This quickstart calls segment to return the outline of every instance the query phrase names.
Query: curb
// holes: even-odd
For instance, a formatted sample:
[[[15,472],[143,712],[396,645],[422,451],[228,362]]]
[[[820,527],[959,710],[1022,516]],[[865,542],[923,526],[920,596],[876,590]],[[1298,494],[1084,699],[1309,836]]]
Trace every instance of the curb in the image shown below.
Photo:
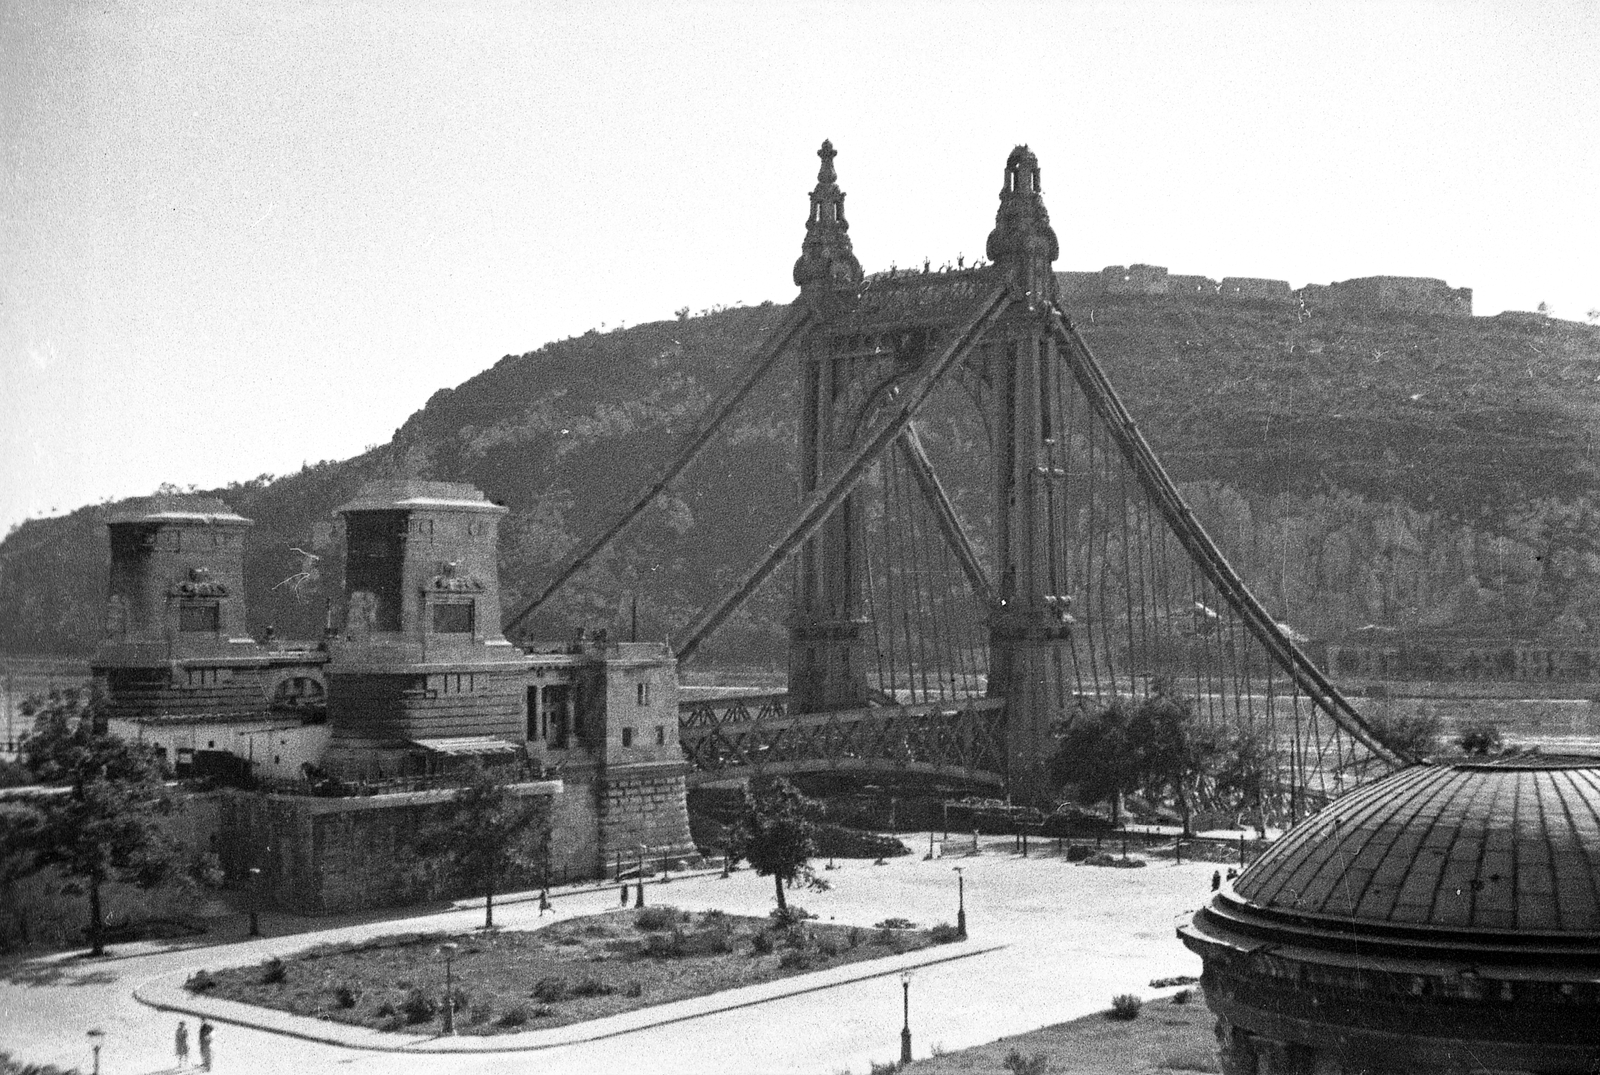
[[[584,1043],[911,970],[982,955],[1008,947],[1005,943],[978,947],[969,941],[937,946],[898,956],[886,957],[656,1005],[560,1027],[502,1035],[453,1037],[408,1035],[333,1022],[232,1001],[198,997],[181,988],[189,972],[182,971],[150,979],[133,990],[135,1000],[157,1010],[183,1014],[318,1043],[374,1052],[443,1054],[525,1052]]]

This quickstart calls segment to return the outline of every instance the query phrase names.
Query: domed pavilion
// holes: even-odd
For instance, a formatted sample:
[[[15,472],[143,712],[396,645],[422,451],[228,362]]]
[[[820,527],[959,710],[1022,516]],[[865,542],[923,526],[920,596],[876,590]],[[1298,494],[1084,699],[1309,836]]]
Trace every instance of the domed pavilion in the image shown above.
[[[1481,762],[1415,765],[1358,789],[1296,827],[1179,928],[1180,939],[1203,958],[1203,990],[1216,1019],[1223,1075],[1437,1072],[1600,1072],[1600,759],[1515,755]]]

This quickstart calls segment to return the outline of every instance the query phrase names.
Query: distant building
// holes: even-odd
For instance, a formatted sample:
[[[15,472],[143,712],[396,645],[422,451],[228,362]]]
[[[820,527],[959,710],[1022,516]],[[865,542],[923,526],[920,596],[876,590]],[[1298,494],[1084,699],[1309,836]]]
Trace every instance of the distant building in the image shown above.
[[[1310,307],[1461,317],[1472,316],[1472,289],[1450,287],[1441,279],[1394,276],[1375,276],[1291,289],[1287,281],[1273,278],[1227,277],[1219,281],[1200,275],[1173,275],[1163,266],[1137,264],[1107,266],[1098,272],[1076,271],[1057,272],[1056,277],[1063,299],[1071,305],[1108,296],[1165,296],[1184,302],[1231,301],[1262,302],[1289,305],[1299,303]]]
[[[1385,312],[1467,317],[1472,316],[1472,290],[1468,288],[1450,288],[1442,279],[1392,276],[1373,276],[1336,282],[1326,285],[1309,284],[1294,293],[1309,306]]]

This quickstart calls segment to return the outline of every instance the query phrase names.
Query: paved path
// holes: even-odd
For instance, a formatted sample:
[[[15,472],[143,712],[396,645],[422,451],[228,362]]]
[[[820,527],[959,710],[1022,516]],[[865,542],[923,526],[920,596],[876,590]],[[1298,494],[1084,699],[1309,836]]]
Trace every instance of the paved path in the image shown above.
[[[985,838],[983,855],[926,861],[910,856],[881,865],[840,861],[829,893],[797,893],[797,901],[826,920],[865,925],[894,914],[926,924],[955,919],[955,865],[964,867],[972,945],[1004,947],[915,970],[910,990],[914,1053],[961,1048],[1104,1009],[1115,992],[1150,993],[1151,978],[1198,973],[1200,962],[1174,939],[1174,917],[1207,898],[1212,865],[1152,860],[1145,869],[1122,870],[1069,865],[1050,852],[1024,860],[1011,853],[1009,838]],[[542,1073],[628,1072],[697,1075],[832,1075],[845,1069],[864,1075],[871,1062],[896,1058],[901,1017],[900,979],[890,974],[533,1053],[401,1054],[344,1048],[233,1025],[218,1025],[215,1071],[298,1074],[328,1071],[400,1072],[419,1075],[536,1070]],[[170,1071],[174,1016],[136,1001],[134,989],[201,968],[250,963],[317,944],[416,930],[469,930],[481,921],[481,909],[463,909],[418,918],[348,925],[318,933],[94,962],[72,958],[27,963],[0,978],[0,1048],[24,1059],[88,1068],[90,1027],[106,1031],[101,1070],[108,1075]],[[646,886],[648,902],[760,915],[772,906],[770,882],[746,870],[726,879],[710,876]],[[608,909],[616,902],[614,888],[556,899],[562,917]],[[512,929],[538,925],[536,902],[497,907],[497,919]]]

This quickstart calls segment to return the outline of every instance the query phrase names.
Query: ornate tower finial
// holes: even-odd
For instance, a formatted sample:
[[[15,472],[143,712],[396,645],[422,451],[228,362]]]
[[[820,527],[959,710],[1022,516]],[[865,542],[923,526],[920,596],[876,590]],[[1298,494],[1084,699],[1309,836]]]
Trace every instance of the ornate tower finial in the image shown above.
[[[1051,265],[1059,255],[1059,246],[1041,197],[1041,172],[1036,156],[1025,144],[1013,149],[1007,160],[1005,178],[994,228],[987,239],[986,252],[989,259],[999,265],[1010,267],[1015,272],[1018,283],[1030,292],[1049,298],[1055,296],[1055,282]]]
[[[846,287],[860,283],[863,271],[853,252],[843,205],[845,195],[839,189],[833,161],[837,154],[830,141],[825,140],[817,153],[821,161],[817,184],[810,196],[810,209],[801,256],[794,265],[793,276],[795,284],[803,289]]]

